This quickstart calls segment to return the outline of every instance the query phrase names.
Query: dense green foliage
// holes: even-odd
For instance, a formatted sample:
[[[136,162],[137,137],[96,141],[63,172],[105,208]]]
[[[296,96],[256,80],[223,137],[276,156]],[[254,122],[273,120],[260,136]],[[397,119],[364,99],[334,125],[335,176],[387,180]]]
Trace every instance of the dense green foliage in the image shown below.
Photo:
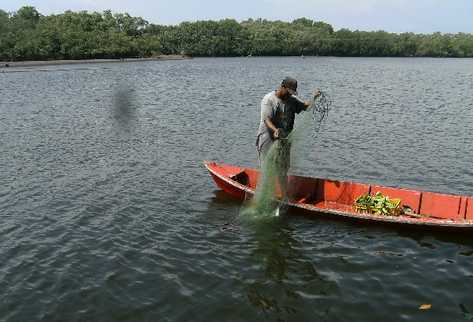
[[[147,57],[159,54],[185,54],[193,56],[209,56],[320,55],[349,56],[388,56],[473,57],[473,35],[464,33],[452,34],[425,34],[352,31],[345,29],[334,31],[331,25],[304,18],[297,19],[291,22],[270,21],[259,19],[240,22],[230,19],[215,21],[184,22],[176,26],[167,26],[151,24],[144,19],[126,14],[112,14],[109,10],[102,13],[76,12],[67,11],[63,14],[43,16],[33,7],[23,7],[16,12],[10,13],[0,10],[0,60],[74,59]]]
[[[148,56],[160,52],[159,36],[144,32],[149,23],[144,20],[125,14],[112,14],[109,10],[102,13],[74,12],[68,11],[59,15],[42,16],[32,7],[24,7],[15,13],[8,14],[0,10],[0,59],[9,60],[58,59],[116,58]]]

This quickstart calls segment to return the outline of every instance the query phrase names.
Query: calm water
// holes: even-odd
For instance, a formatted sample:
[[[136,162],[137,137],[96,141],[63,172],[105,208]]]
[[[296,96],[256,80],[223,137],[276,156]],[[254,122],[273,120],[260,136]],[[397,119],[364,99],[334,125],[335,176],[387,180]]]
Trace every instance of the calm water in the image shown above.
[[[222,225],[237,219],[241,205],[218,192],[202,165],[204,159],[255,167],[254,141],[259,118],[259,100],[288,74],[299,79],[299,91],[305,98],[317,86],[330,94],[335,102],[324,129],[316,139],[308,127],[294,148],[294,173],[460,194],[473,194],[473,89],[473,60],[427,59],[245,58],[47,67],[0,72],[0,321],[417,321],[464,321],[473,318],[473,236],[422,232],[292,216],[269,221],[237,224],[238,231],[222,231]],[[432,304],[431,310],[419,311],[420,304]]]

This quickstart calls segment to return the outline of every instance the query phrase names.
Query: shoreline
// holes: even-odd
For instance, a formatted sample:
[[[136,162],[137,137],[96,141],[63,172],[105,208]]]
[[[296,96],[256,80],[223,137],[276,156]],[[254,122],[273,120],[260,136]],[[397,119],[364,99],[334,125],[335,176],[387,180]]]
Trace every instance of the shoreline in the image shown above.
[[[145,58],[134,58],[112,59],[89,59],[67,60],[55,60],[33,61],[15,61],[11,62],[7,61],[0,61],[0,70],[5,70],[10,68],[21,67],[34,67],[43,66],[66,65],[83,64],[106,63],[115,63],[138,62],[158,61],[177,60],[184,60],[191,59],[191,56],[181,55],[162,55],[153,57]]]

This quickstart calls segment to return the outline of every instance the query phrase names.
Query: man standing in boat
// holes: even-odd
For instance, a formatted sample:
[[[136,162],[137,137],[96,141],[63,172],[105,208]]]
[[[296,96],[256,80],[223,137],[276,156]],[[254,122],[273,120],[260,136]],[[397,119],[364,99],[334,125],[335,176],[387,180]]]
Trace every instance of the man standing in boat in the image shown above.
[[[261,102],[261,119],[257,134],[256,147],[261,168],[263,163],[268,157],[276,168],[277,176],[281,190],[282,198],[286,198],[287,174],[290,164],[290,141],[288,137],[292,130],[294,125],[295,115],[308,109],[312,104],[312,102],[301,100],[297,95],[297,80],[291,77],[285,77],[278,89],[265,95]],[[278,152],[271,148],[276,140],[279,140]],[[320,96],[320,90],[314,91],[314,97]]]

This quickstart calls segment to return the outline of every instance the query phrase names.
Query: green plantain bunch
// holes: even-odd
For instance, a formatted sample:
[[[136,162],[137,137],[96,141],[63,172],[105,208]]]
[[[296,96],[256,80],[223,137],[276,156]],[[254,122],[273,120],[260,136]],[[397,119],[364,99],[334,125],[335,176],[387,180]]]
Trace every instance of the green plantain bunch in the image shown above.
[[[392,216],[398,216],[403,214],[403,210],[401,206],[401,199],[392,199],[387,196],[385,196],[381,193],[377,192],[374,196],[367,194],[362,195],[356,199],[354,205],[354,209],[358,212],[366,213],[370,214]]]

